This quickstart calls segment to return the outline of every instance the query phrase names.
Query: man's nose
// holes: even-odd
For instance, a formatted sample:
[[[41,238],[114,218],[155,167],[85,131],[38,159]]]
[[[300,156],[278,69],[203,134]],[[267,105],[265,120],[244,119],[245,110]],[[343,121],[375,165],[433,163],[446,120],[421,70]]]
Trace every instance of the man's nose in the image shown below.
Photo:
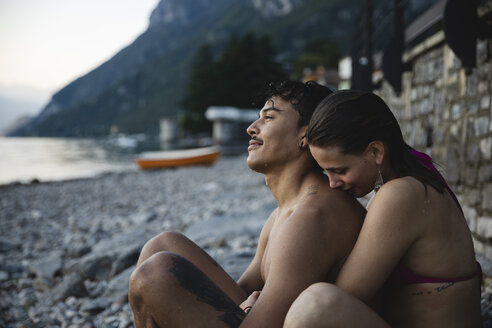
[[[253,135],[257,135],[258,131],[256,124],[256,121],[254,122],[248,127],[246,131],[247,131],[248,135],[253,136]]]

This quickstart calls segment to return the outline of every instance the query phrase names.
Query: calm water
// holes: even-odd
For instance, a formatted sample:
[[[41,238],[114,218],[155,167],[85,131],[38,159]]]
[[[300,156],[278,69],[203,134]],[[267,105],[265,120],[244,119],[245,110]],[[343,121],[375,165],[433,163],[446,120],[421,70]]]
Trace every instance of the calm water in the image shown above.
[[[94,176],[102,173],[138,169],[133,161],[134,155],[131,150],[118,147],[111,144],[106,140],[50,138],[8,138],[0,137],[0,185],[16,181],[23,182],[29,182],[35,179],[42,181],[51,181]]]

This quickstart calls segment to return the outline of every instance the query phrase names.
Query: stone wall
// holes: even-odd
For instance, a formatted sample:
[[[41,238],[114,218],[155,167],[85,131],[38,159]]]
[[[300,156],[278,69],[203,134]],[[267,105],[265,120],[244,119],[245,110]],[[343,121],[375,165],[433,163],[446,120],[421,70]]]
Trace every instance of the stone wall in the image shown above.
[[[474,238],[476,252],[487,267],[485,271],[488,276],[492,276],[492,204],[492,84],[492,40],[478,40],[477,45],[477,67],[468,75],[462,67],[460,61],[444,41],[443,33],[439,32],[421,44],[406,52],[404,58],[406,62],[412,63],[412,71],[403,74],[403,90],[400,96],[395,95],[390,86],[384,81],[380,90],[375,90],[388,104],[395,114],[400,124],[406,141],[417,150],[428,152],[440,166],[440,170],[460,200],[469,226]]]

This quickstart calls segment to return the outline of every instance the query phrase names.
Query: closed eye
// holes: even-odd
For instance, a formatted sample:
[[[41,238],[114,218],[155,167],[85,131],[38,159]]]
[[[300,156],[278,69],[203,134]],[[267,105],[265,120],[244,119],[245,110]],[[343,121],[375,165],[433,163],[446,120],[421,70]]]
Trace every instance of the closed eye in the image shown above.
[[[347,169],[346,168],[338,169],[330,168],[332,169],[328,169],[324,170],[328,173],[329,172],[339,175],[342,175],[346,173],[347,171]]]

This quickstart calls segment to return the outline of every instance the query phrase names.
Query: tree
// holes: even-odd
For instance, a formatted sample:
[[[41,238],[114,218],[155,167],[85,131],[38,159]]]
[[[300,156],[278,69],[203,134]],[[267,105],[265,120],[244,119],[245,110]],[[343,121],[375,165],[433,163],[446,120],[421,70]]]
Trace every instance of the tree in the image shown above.
[[[209,47],[206,43],[200,47],[194,57],[186,95],[182,102],[185,112],[181,122],[183,127],[195,133],[210,130],[210,124],[204,117],[205,110],[210,106],[234,106],[240,108],[252,108],[254,97],[272,81],[277,81],[285,79],[285,74],[282,70],[281,64],[275,61],[276,52],[269,38],[265,36],[259,37],[250,32],[242,36],[232,36],[228,41],[215,62],[212,56]]]
[[[273,46],[269,37],[265,36],[257,37],[252,33],[248,33],[241,37],[232,37],[226,45],[221,57],[218,59],[218,71],[220,75],[225,82],[220,91],[221,97],[221,105],[230,105],[242,108],[251,108],[253,105],[253,100],[254,96],[264,89],[269,82],[285,79],[285,74],[282,70],[280,63],[275,62],[276,50]]]
[[[325,68],[337,68],[339,59],[341,56],[341,52],[338,43],[328,40],[316,39],[308,42],[305,46],[303,52],[299,55],[295,61],[296,75],[301,78],[304,69],[309,68],[313,70],[322,65]]]
[[[181,120],[181,124],[185,128],[194,132],[200,132],[210,130],[211,123],[204,118],[204,114],[207,108],[212,104],[216,102],[215,82],[217,78],[215,63],[211,54],[209,45],[205,42],[197,51],[192,60],[191,69],[191,74],[188,82],[186,94],[182,102],[185,112]]]

